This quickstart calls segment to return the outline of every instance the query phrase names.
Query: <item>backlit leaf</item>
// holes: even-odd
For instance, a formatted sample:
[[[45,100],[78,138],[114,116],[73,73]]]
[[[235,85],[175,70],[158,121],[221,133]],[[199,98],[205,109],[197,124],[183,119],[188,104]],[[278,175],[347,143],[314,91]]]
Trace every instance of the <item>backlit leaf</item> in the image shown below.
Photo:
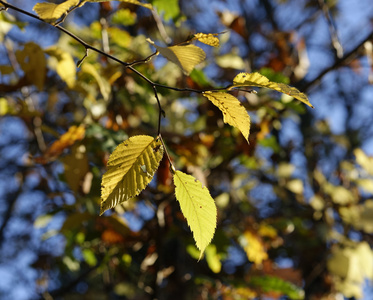
[[[179,1],[177,0],[153,0],[152,2],[155,7],[160,14],[167,21],[170,19],[174,19],[179,16],[180,12]]]
[[[204,92],[203,95],[207,98],[216,106],[221,110],[223,114],[223,118],[224,122],[233,126],[239,129],[247,141],[249,136],[250,130],[250,117],[245,109],[239,100],[230,94],[223,92]]]
[[[240,240],[240,242],[246,253],[249,260],[255,264],[259,265],[260,263],[261,265],[264,260],[268,259],[268,255],[265,249],[261,240],[258,236],[254,234],[249,231],[246,231]]]
[[[295,98],[309,106],[313,108],[312,104],[309,101],[307,96],[303,93],[302,93],[297,89],[283,83],[277,83],[269,81],[267,77],[264,76],[259,73],[255,72],[256,73],[239,73],[233,80],[233,85],[229,88],[248,86],[264,87],[286,94]]]
[[[60,4],[48,3],[37,3],[33,8],[33,9],[37,14],[40,18],[50,23],[54,23],[70,10],[70,8],[71,8],[78,5],[80,1],[81,0],[68,0]]]
[[[138,195],[151,181],[155,172],[156,171],[163,156],[163,147],[160,141],[150,136],[140,135],[131,137],[119,145],[110,156],[107,166],[107,171],[103,176],[101,186],[101,209],[100,214],[122,202],[123,202]]]
[[[182,69],[185,75],[189,75],[196,65],[200,64],[204,60],[206,56],[204,51],[200,48],[194,45],[186,45],[178,46],[162,47],[155,45],[154,42],[149,39],[147,41],[153,45],[161,55],[177,65]]]
[[[368,173],[371,175],[373,175],[373,157],[370,157],[366,155],[362,149],[355,149],[354,152],[354,154],[356,158],[357,163]]]
[[[214,200],[213,200],[208,189],[202,186],[201,182],[197,180],[192,176],[184,173],[180,171],[176,171],[174,175],[175,192],[176,198],[179,202],[183,214],[190,228],[193,233],[193,237],[196,243],[197,248],[201,251],[200,258],[201,258],[204,251],[211,241],[215,233],[217,217],[217,211]]]
[[[71,54],[55,46],[46,50],[45,53],[51,56],[51,61],[52,67],[56,70],[57,74],[61,77],[61,79],[65,81],[68,87],[70,88],[74,87],[76,79],[76,65]]]
[[[193,39],[196,39],[201,42],[210,46],[217,47],[219,46],[219,40],[217,37],[218,34],[210,34],[212,33],[206,34],[202,33],[198,33],[194,35]]]
[[[153,6],[151,4],[147,3],[143,3],[139,1],[135,0],[117,0],[120,2],[124,2],[141,6],[149,9],[153,9]],[[113,0],[85,0],[84,3],[89,2],[104,2],[115,1]]]
[[[105,77],[100,75],[99,73],[94,65],[89,63],[83,63],[80,71],[83,75],[84,73],[88,74],[93,77],[96,81],[99,87],[101,93],[104,99],[104,100],[108,100],[110,93],[111,87],[109,83]]]
[[[217,249],[215,245],[213,244],[211,244],[207,246],[205,253],[206,257],[206,261],[210,269],[215,273],[219,273],[221,270],[222,264],[220,259],[220,255],[217,253]]]
[[[55,157],[61,154],[64,150],[66,148],[74,144],[75,142],[83,139],[85,135],[85,127],[81,125],[82,126],[75,126],[75,125],[70,127],[66,133],[62,134],[60,138],[51,145],[48,149],[45,154],[45,156],[50,157]]]

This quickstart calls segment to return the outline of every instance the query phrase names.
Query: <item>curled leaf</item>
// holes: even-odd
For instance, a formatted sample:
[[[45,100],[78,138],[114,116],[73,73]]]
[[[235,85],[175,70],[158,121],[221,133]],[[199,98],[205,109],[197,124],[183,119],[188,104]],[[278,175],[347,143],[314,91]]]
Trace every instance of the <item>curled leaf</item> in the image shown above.
[[[202,94],[207,98],[216,106],[221,110],[223,114],[223,118],[224,122],[239,129],[247,141],[249,136],[250,130],[250,117],[245,109],[239,100],[232,95],[228,93],[222,92],[206,92]]]
[[[147,41],[153,45],[161,55],[177,65],[182,69],[185,75],[189,75],[191,73],[195,66],[202,62],[206,56],[205,52],[200,48],[194,45],[185,45],[165,47],[161,47],[154,44],[154,42],[149,39]]]
[[[282,83],[271,82],[268,78],[256,72],[254,73],[240,73],[233,79],[233,85],[229,88],[231,89],[235,87],[250,86],[264,87],[286,94],[295,98],[309,106],[313,108],[312,104],[309,102],[308,98],[305,94],[300,92],[299,90],[295,88]]]
[[[198,33],[194,35],[193,39],[195,39],[201,42],[210,46],[217,47],[219,46],[219,40],[217,37],[218,34],[210,34],[212,33],[206,34],[202,33]]]

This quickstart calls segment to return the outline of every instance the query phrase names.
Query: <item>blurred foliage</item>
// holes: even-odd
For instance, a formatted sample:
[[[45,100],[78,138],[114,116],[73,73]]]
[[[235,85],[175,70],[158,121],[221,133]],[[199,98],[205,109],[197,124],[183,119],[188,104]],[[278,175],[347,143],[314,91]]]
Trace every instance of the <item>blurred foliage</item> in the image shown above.
[[[152,87],[133,72],[107,57],[85,49],[75,40],[54,28],[9,9],[0,12],[0,135],[0,161],[1,213],[0,241],[2,262],[16,262],[22,257],[30,257],[26,268],[33,271],[32,286],[23,274],[19,280],[31,298],[54,299],[265,299],[333,299],[361,297],[365,278],[373,281],[373,157],[366,150],[364,140],[372,134],[371,119],[353,108],[363,103],[364,81],[360,76],[366,51],[357,48],[353,61],[345,61],[344,72],[336,72],[337,66],[328,70],[334,97],[350,116],[339,133],[332,130],[329,116],[336,102],[313,101],[328,96],[323,83],[311,90],[302,90],[309,83],[307,49],[312,43],[311,29],[318,18],[324,18],[316,1],[262,1],[255,13],[251,13],[249,1],[219,2],[224,9],[205,11],[198,1],[176,1],[154,0],[152,6],[135,5],[137,1],[104,2],[89,1],[69,14],[61,25],[86,42],[125,62],[141,61],[153,53],[147,37],[159,45],[168,45],[194,39],[216,45],[215,36],[220,39],[220,47],[206,49],[207,61],[183,72],[173,64],[159,57],[135,65],[136,70],[157,83],[173,87],[206,90],[229,85],[239,72],[259,72],[271,81],[294,86],[308,94],[315,107],[314,111],[289,96],[265,89],[257,89],[257,93],[240,90],[231,91],[251,116],[250,135],[238,123],[239,130],[224,124],[221,111],[202,95],[157,87],[165,117],[162,121],[162,135],[174,164],[209,188],[218,210],[216,234],[201,260],[192,235],[176,201],[169,161],[163,157],[152,181],[142,193],[100,216],[101,179],[107,168],[110,153],[129,136],[142,135],[157,136],[158,108]],[[281,25],[280,16],[295,6],[305,14],[294,27]],[[222,34],[194,35],[209,18],[215,20],[208,30]],[[331,19],[339,14],[338,1],[325,1]],[[0,292],[2,297],[22,288],[15,284]],[[330,54],[334,49],[330,41],[320,49]],[[53,24],[65,16],[58,14],[50,17]],[[22,9],[22,1],[13,1]],[[360,84],[350,81],[360,77]],[[369,50],[370,38],[364,46]],[[68,1],[73,6],[80,1]]]

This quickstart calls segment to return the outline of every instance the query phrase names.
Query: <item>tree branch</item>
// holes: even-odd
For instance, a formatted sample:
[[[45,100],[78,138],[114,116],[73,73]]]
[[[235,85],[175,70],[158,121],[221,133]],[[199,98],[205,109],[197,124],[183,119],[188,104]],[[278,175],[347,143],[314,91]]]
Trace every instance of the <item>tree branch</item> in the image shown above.
[[[322,71],[313,79],[307,82],[302,82],[302,81],[295,85],[299,88],[300,91],[305,92],[312,86],[320,81],[327,73],[340,67],[344,64],[347,63],[356,56],[359,49],[368,41],[372,39],[373,39],[373,31],[372,31],[355,47],[347,53],[341,58],[336,60],[333,64]]]

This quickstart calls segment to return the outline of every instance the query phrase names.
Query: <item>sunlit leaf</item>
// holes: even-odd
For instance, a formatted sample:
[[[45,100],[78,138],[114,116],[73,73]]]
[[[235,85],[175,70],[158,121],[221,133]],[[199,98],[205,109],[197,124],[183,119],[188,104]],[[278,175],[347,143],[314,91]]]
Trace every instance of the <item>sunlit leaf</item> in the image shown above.
[[[54,23],[67,13],[72,7],[77,6],[80,2],[80,0],[68,0],[60,4],[48,3],[37,3],[33,8],[33,9],[37,14],[40,18],[50,23]]]
[[[262,264],[264,260],[268,259],[268,255],[264,247],[262,242],[258,236],[254,234],[249,231],[246,231],[240,240],[240,242],[246,253],[249,260],[254,263],[258,265]]]
[[[363,150],[359,149],[355,149],[354,152],[354,154],[356,158],[357,163],[367,172],[371,175],[373,175],[373,157],[370,157],[365,154]]]
[[[45,154],[45,156],[52,157],[54,157],[60,155],[64,150],[66,148],[74,144],[75,142],[83,139],[85,134],[85,128],[83,125],[79,126],[74,125],[70,127],[66,133],[62,134],[60,138],[51,145],[48,149]]]
[[[74,87],[76,80],[76,65],[73,58],[71,54],[55,46],[54,46],[46,50],[45,49],[45,53],[51,56],[51,61],[50,63],[62,80],[64,80],[69,88]]]
[[[281,294],[281,295],[285,295],[294,300],[300,300],[304,299],[304,291],[293,284],[289,282],[283,280],[277,277],[271,276],[254,276],[250,278],[249,284],[255,287],[260,287],[261,290],[265,292],[277,292]]]
[[[211,245],[208,245],[205,251],[206,260],[209,267],[214,273],[219,273],[221,270],[222,265],[219,254],[217,252],[216,246],[213,244],[209,244]]]
[[[90,249],[83,249],[82,251],[82,255],[84,259],[87,263],[91,267],[96,265],[97,263],[97,259],[95,253],[95,252]]]
[[[176,171],[174,175],[175,192],[176,198],[179,202],[183,214],[192,232],[197,248],[201,251],[200,258],[202,257],[204,251],[211,241],[214,235],[216,226],[217,216],[217,211],[215,203],[208,189],[202,186],[202,184],[192,176],[184,173],[180,171]]]
[[[100,214],[122,202],[123,202],[138,195],[151,181],[155,172],[156,171],[163,156],[163,147],[160,141],[155,139],[151,136],[139,135],[130,138],[119,145],[110,156],[107,166],[107,171],[103,176],[101,186],[101,209]]]
[[[200,48],[194,45],[186,45],[165,47],[161,47],[154,44],[154,42],[149,39],[146,40],[155,47],[159,53],[170,61],[176,64],[183,70],[184,74],[189,75],[196,65],[200,64],[204,60],[206,56],[204,51]]]
[[[369,199],[371,200],[366,200],[363,204],[359,205],[355,205],[343,207],[341,207],[339,211],[342,219],[345,223],[350,224],[358,230],[362,230],[369,234],[373,233],[373,200]]]
[[[194,35],[193,39],[195,39],[201,42],[210,46],[217,47],[219,46],[219,40],[217,37],[218,34],[210,34],[212,33],[206,34],[202,33],[198,33]]]
[[[157,10],[163,17],[167,22],[170,19],[175,19],[180,13],[179,1],[177,0],[153,0],[153,4]]]
[[[248,86],[264,87],[286,94],[295,98],[299,100],[312,108],[313,108],[312,104],[309,101],[307,96],[303,93],[302,93],[297,89],[293,87],[287,85],[283,83],[277,83],[269,81],[267,78],[259,73],[255,72],[256,73],[239,73],[233,80],[233,85],[229,88]]]
[[[302,180],[298,179],[291,179],[293,180],[289,180],[286,184],[286,188],[290,190],[292,192],[296,194],[302,194],[304,189],[304,188]]]
[[[110,84],[108,82],[104,77],[100,75],[95,66],[89,63],[83,63],[81,67],[81,72],[84,73],[91,75],[96,81],[99,87],[100,91],[102,95],[105,100],[108,100],[111,88]]]
[[[149,9],[153,9],[153,7],[152,5],[148,3],[144,3],[136,0],[118,0],[116,1],[123,2],[124,2],[141,6]],[[84,3],[89,2],[104,2],[115,1],[113,0],[85,0],[83,1]]]
[[[206,92],[202,94],[207,98],[216,106],[221,110],[223,114],[223,118],[224,122],[239,129],[247,141],[249,136],[250,130],[250,117],[244,107],[238,99],[228,93],[222,92]]]
[[[36,86],[40,90],[44,89],[43,88],[46,76],[46,61],[44,52],[38,44],[31,42],[25,43],[24,49],[16,51],[16,57],[19,64],[24,72],[26,77],[28,81]]]

